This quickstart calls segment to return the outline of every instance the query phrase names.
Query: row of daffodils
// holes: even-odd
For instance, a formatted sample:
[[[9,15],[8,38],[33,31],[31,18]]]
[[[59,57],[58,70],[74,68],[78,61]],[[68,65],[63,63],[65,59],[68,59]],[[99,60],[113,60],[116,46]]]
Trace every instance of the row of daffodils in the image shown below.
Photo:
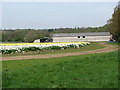
[[[0,46],[0,53],[3,54],[9,54],[18,53],[22,53],[30,51],[35,51],[50,50],[57,50],[64,49],[75,48],[79,48],[83,46],[91,44],[88,42],[59,42],[61,43],[57,42],[59,43],[6,43],[8,44],[1,43]]]

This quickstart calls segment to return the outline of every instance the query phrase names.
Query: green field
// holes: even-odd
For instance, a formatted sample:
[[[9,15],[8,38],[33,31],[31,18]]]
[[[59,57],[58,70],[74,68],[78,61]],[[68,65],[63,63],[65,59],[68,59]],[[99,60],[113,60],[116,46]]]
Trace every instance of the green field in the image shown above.
[[[117,45],[120,46],[120,42],[107,42],[107,44],[113,45]]]
[[[22,60],[10,61],[3,61],[3,76],[3,88],[117,88],[118,86],[118,53],[117,51],[115,52],[104,53],[98,54],[85,55],[75,56],[71,56],[59,58],[41,59]]]

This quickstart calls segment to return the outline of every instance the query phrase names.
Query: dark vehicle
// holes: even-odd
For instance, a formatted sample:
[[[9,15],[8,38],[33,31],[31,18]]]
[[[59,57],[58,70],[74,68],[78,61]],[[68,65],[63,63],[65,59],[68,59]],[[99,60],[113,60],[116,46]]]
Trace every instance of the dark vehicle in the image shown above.
[[[39,40],[41,41],[39,42],[53,42],[52,38],[43,38]]]

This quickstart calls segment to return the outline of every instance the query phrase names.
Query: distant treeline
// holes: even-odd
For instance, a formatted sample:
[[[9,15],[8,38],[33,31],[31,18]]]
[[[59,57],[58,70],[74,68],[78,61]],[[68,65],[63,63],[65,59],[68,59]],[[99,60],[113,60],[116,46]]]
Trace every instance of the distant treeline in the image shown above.
[[[70,28],[65,28],[49,29],[43,29],[45,30],[41,29],[36,30],[34,29],[18,29],[14,30],[10,29],[5,29],[0,31],[0,37],[1,35],[0,40],[0,42],[32,42],[36,39],[39,39],[47,37],[52,37],[52,34],[57,33],[73,33],[88,32],[106,32],[108,31],[107,26],[107,25],[102,26],[104,27],[96,27],[92,28],[94,27],[90,27],[84,28],[85,27],[79,28],[80,27]]]
[[[0,33],[1,36],[2,34],[1,38],[2,36],[1,41],[4,42],[32,42],[36,39],[45,38],[46,37],[50,37],[50,33],[46,30],[40,30],[26,29],[19,29],[15,30],[2,30]]]
[[[93,27],[95,28],[91,27],[86,27],[88,28],[83,27],[81,28],[77,27],[73,28],[65,28],[53,29],[53,33],[76,33],[89,32],[107,32],[108,31],[107,26],[108,25],[105,25],[101,27]]]

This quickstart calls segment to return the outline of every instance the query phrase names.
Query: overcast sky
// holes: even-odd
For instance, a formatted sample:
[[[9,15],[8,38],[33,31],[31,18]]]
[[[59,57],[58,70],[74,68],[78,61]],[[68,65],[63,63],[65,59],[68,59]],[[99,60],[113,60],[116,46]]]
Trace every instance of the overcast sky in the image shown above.
[[[44,28],[51,28],[68,27],[92,27],[103,26],[109,18],[111,18],[113,12],[115,7],[118,3],[116,2],[4,2],[2,5],[2,28],[10,28],[14,29],[19,28],[37,28],[35,29]]]

